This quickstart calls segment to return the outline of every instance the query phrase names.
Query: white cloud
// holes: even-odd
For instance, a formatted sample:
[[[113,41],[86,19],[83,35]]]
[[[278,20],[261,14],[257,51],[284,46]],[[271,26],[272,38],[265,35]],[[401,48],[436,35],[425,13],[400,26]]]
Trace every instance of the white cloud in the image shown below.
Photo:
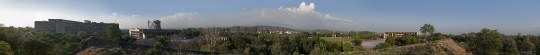
[[[328,14],[322,14],[316,11],[315,10],[314,3],[307,4],[302,2],[301,5],[297,7],[293,7],[289,8],[285,7],[281,7],[278,9],[269,9],[247,10],[242,12],[220,15],[210,15],[200,14],[196,12],[181,12],[163,16],[155,17],[147,17],[144,15],[128,14],[124,14],[120,12],[109,12],[101,10],[96,11],[74,12],[65,11],[62,9],[57,10],[55,9],[45,10],[21,9],[17,9],[10,7],[6,7],[0,3],[0,13],[0,22],[9,25],[32,26],[34,21],[41,21],[46,20],[50,18],[55,19],[63,19],[77,21],[90,20],[95,22],[114,23],[119,23],[121,28],[147,28],[147,20],[161,20],[163,28],[175,28],[198,27],[227,27],[231,26],[254,25],[269,25],[287,27],[295,28],[300,29],[323,29],[344,30],[348,30],[355,29],[357,26],[356,22],[351,22],[350,20],[333,17]],[[85,13],[97,12],[98,15],[94,14],[93,15],[85,14]]]
[[[178,13],[171,15],[162,17],[159,19],[163,21],[162,25],[166,28],[175,28],[198,27],[225,27],[232,26],[253,25],[269,25],[287,27],[295,28],[300,29],[321,29],[344,30],[350,30],[358,28],[358,24],[347,19],[343,19],[334,17],[328,14],[322,14],[316,11],[315,10],[314,2],[307,5],[305,3],[301,3],[299,7],[286,8],[282,7],[278,9],[263,9],[247,11],[225,15],[206,15],[194,13]]]

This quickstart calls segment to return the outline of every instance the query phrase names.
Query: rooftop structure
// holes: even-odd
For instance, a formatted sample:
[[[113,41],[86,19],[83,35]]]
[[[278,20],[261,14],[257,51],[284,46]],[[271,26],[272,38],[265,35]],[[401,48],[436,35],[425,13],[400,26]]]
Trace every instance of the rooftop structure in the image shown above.
[[[152,21],[148,21],[148,28],[151,29],[161,29],[161,25],[160,22],[162,21],[156,20]]]
[[[159,20],[155,20],[153,21],[148,21],[148,25],[149,29],[143,29],[135,28],[131,28],[129,31],[130,36],[137,39],[145,39],[149,36],[177,36],[179,35],[181,30],[164,29],[161,29],[161,25]]]
[[[101,23],[92,22],[88,20],[84,20],[84,22],[73,21],[69,20],[57,19],[48,19],[48,21],[35,21],[35,27],[36,31],[53,32],[58,33],[75,34],[80,31],[90,32],[93,33],[93,32],[104,33],[106,32],[108,27],[115,25],[118,26],[118,24],[116,23],[107,23],[99,22]]]

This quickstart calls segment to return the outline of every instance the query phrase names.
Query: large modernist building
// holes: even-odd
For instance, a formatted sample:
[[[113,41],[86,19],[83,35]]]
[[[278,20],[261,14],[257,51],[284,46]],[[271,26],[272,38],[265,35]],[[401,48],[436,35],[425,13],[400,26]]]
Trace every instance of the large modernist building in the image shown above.
[[[416,36],[423,34],[420,32],[384,32],[383,37],[384,38],[386,38],[390,36],[400,37],[404,35],[418,35]]]
[[[153,21],[148,21],[148,27],[149,29],[132,28],[129,31],[130,36],[135,38],[138,39],[146,39],[146,37],[151,36],[177,36],[179,35],[181,30],[164,29],[161,29],[161,25],[159,20],[155,20]]]
[[[88,20],[84,20],[84,22],[73,21],[69,20],[57,19],[48,19],[48,21],[35,21],[35,30],[39,31],[50,32],[62,33],[71,34],[75,34],[80,31],[83,31],[93,33],[93,32],[104,33],[106,32],[108,27],[112,26],[116,26],[116,28],[118,28],[118,24],[116,23],[107,23],[99,22],[101,23],[92,22]]]

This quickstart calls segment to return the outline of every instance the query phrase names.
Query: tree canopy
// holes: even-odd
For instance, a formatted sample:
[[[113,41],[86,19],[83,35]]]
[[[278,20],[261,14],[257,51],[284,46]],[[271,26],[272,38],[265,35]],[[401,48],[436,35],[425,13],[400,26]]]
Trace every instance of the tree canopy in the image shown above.
[[[431,24],[425,24],[421,27],[419,28],[421,28],[420,31],[425,34],[430,35],[433,33],[434,33],[435,29],[434,28]]]

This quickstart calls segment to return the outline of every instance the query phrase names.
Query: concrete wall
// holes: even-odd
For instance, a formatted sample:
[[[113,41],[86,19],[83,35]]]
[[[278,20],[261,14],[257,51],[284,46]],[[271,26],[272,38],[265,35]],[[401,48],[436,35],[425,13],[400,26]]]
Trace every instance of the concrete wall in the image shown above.
[[[38,31],[51,32],[62,33],[71,34],[75,34],[80,31],[90,32],[90,33],[94,32],[98,32],[102,33],[106,32],[108,27],[111,26],[115,25],[118,26],[118,24],[114,23],[99,23],[87,21],[83,22],[85,23],[81,22],[73,21],[69,20],[57,19],[50,19],[47,21],[35,21],[35,29]]]

